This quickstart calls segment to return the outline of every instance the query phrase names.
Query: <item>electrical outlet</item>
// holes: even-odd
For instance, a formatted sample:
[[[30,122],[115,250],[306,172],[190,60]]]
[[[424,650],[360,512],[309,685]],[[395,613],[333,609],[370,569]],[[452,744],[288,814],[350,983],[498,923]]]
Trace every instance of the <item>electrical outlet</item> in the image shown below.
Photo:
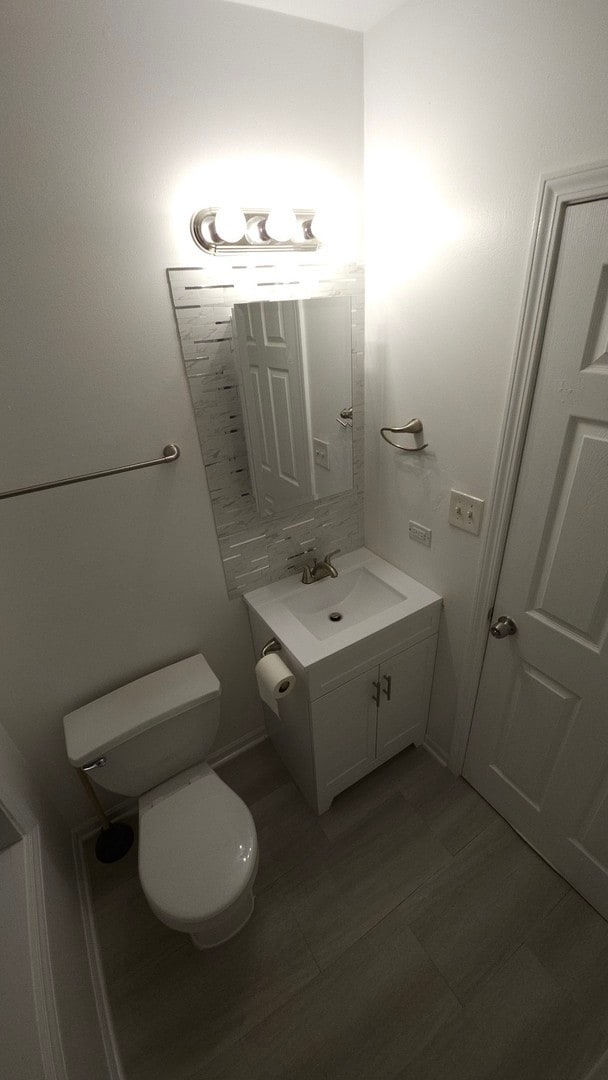
[[[313,438],[313,445],[315,464],[328,470],[330,470],[329,456],[329,444],[321,439]]]
[[[432,532],[430,529],[410,520],[409,523],[409,538],[429,547],[431,546]]]
[[[483,515],[485,500],[454,490],[450,494],[450,498],[448,519],[450,524],[474,535],[478,535],[480,531]]]

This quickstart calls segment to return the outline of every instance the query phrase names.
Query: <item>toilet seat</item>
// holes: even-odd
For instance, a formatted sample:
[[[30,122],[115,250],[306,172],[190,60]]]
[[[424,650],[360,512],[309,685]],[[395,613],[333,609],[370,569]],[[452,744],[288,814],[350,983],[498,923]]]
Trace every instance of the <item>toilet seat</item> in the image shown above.
[[[253,883],[257,867],[257,837],[253,819],[245,803],[205,763],[148,792],[140,800],[139,875],[143,890],[152,909],[167,926],[192,933],[194,926],[217,918],[239,903],[241,896]]]

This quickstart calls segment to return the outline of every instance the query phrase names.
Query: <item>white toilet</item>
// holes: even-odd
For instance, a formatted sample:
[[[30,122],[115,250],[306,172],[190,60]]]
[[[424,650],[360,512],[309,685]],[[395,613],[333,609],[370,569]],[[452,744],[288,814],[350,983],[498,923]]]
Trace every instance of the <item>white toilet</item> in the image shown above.
[[[89,776],[103,787],[120,794],[139,797],[139,874],[142,887],[152,911],[166,925],[189,934],[197,948],[204,949],[219,945],[238,933],[252,914],[254,905],[253,886],[257,870],[258,850],[255,826],[247,806],[205,762],[219,726],[220,683],[203,656],[198,654],[132,682],[65,716],[64,725],[68,758],[75,768],[89,767]]]

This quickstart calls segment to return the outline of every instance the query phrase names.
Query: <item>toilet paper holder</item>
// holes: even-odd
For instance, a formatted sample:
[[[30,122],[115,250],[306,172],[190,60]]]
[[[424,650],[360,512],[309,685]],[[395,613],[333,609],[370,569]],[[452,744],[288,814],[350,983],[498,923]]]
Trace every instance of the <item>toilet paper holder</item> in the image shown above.
[[[261,657],[265,657],[268,653],[281,651],[282,645],[275,637],[271,637],[264,645],[261,651]]]

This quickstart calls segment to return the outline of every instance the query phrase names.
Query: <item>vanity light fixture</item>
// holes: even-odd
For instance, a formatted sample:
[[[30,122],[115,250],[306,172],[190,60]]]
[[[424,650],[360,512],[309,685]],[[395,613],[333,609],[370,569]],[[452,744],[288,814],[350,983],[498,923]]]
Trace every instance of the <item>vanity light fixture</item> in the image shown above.
[[[193,215],[190,225],[192,238],[201,249],[210,254],[226,254],[241,253],[258,248],[275,251],[281,250],[294,251],[316,250],[321,242],[322,223],[314,211],[277,207],[270,209],[243,209],[223,207],[202,209]]]

